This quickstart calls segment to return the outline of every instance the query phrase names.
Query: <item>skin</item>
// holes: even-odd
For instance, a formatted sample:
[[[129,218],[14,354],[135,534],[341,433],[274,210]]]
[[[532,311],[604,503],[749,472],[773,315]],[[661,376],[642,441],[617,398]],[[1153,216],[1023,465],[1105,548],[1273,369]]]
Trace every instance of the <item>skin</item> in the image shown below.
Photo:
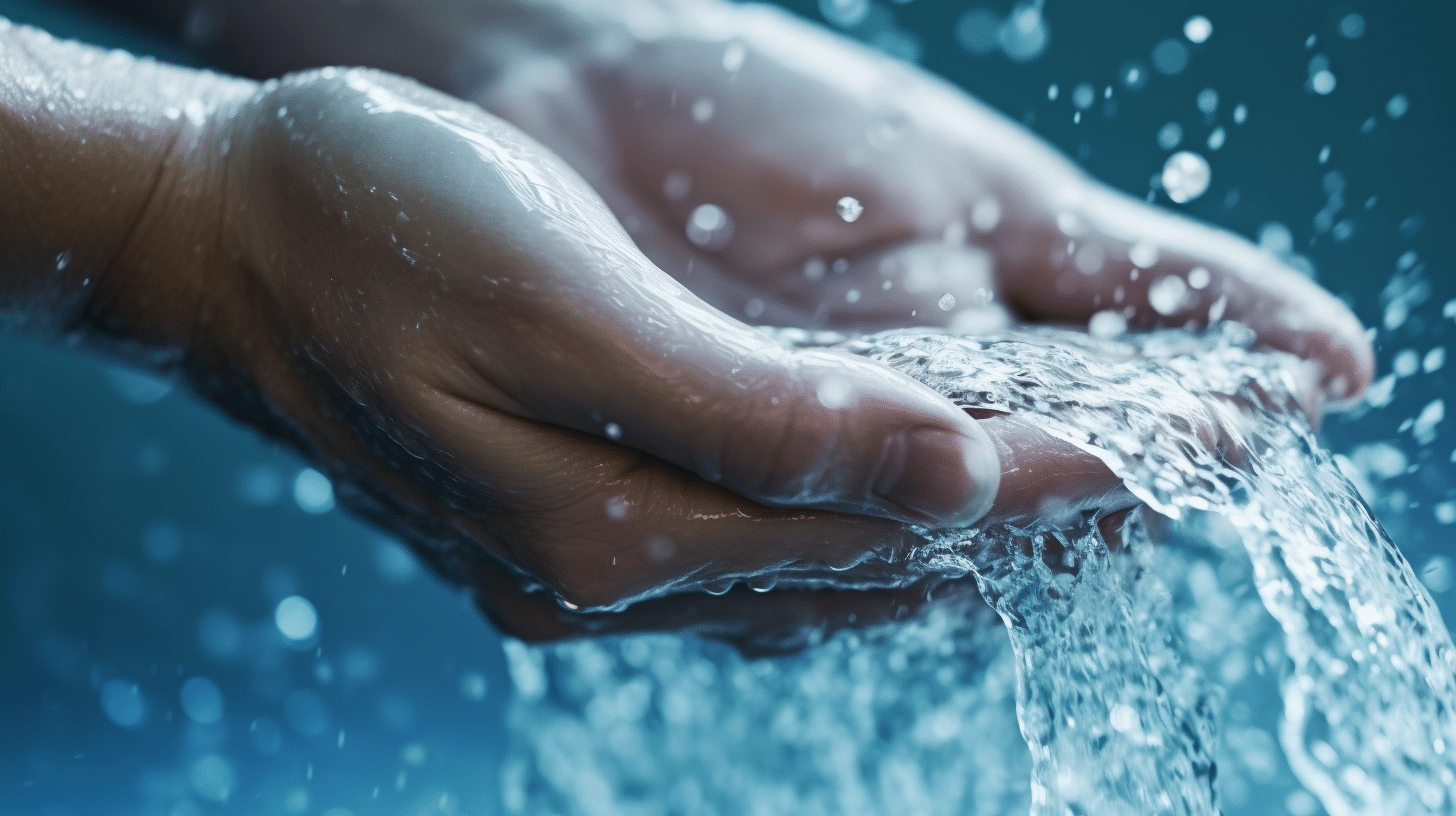
[[[739,321],[865,329],[907,324],[987,331],[1019,321],[1082,322],[1101,309],[1129,307],[1134,326],[1198,324],[1214,305],[1254,328],[1265,344],[1303,357],[1329,397],[1351,398],[1369,382],[1373,358],[1356,319],[1333,297],[1236,236],[1154,209],[1099,185],[1024,131],[939,81],[772,11],[699,3],[633,5],[379,2],[308,8],[257,48],[276,1],[232,5],[215,47],[231,68],[261,76],[333,61],[408,70],[457,96],[372,70],[314,70],[264,85],[119,59],[101,71],[93,51],[16,28],[3,32],[0,163],[19,179],[4,190],[0,310],[13,330],[66,338],[183,376],[203,398],[294,448],[329,474],[346,506],[409,541],[442,574],[475,587],[483,609],[507,629],[540,639],[589,631],[676,628],[727,636],[895,616],[942,592],[930,583],[900,590],[661,596],[768,570],[791,578],[838,577],[865,586],[896,584],[864,559],[911,543],[907,522],[935,527],[1034,517],[1048,502],[1115,512],[1134,503],[1100,462],[1012,417],[971,417],[925,387],[872,361],[824,351],[790,351]],[[1147,285],[1201,266],[1211,281],[1167,316],[1148,307]],[[682,225],[706,202],[731,214],[733,235],[694,241]],[[616,618],[570,614],[545,594],[522,592],[522,575],[547,587],[569,608],[602,608],[657,597]],[[852,223],[835,212],[844,195],[865,207]],[[844,271],[804,274],[841,258]]]

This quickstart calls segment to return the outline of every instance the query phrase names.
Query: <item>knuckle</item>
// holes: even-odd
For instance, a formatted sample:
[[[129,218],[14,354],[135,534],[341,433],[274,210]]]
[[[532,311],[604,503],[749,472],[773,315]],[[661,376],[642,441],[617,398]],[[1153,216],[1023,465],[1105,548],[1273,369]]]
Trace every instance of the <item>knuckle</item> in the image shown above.
[[[776,405],[767,399],[759,400],[753,412],[742,420],[725,439],[724,456],[727,472],[734,476],[729,486],[771,503],[804,503],[824,500],[833,494],[826,477],[836,470],[830,465],[841,452],[842,421],[837,413],[824,408],[811,398],[780,399]]]

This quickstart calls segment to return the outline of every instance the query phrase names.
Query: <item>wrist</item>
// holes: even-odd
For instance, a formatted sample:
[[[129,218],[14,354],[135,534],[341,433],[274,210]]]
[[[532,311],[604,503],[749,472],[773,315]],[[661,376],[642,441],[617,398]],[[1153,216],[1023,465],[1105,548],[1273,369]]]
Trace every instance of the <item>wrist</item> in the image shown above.
[[[206,244],[206,211],[214,199],[207,147],[231,103],[250,91],[250,84],[57,40],[38,30],[6,25],[0,36],[0,156],[8,180],[0,198],[0,311],[4,327],[51,339],[71,337],[94,345],[132,347],[149,355],[176,347],[186,335],[186,310],[175,305],[197,286],[187,277],[196,269],[197,247]]]

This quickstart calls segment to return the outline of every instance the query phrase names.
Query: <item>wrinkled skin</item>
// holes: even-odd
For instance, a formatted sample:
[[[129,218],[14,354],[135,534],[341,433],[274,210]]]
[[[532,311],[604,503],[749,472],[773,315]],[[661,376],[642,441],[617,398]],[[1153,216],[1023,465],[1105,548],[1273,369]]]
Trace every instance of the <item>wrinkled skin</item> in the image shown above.
[[[922,385],[870,361],[823,351],[788,351],[739,322],[868,328],[932,324],[983,332],[1021,321],[1081,322],[1097,311],[1126,304],[1134,326],[1200,324],[1213,306],[1253,327],[1265,343],[1311,360],[1326,394],[1348,399],[1368,383],[1372,359],[1357,322],[1337,300],[1239,238],[1155,209],[1099,186],[1031,136],[936,80],[773,12],[719,10],[712,19],[645,43],[567,50],[460,91],[543,143],[476,107],[391,76],[361,71],[310,73],[265,88],[213,118],[166,168],[121,261],[93,298],[90,319],[114,337],[183,348],[185,368],[200,392],[237,416],[292,444],[331,475],[345,504],[409,541],[441,571],[477,587],[482,608],[507,629],[542,640],[580,632],[683,628],[750,641],[754,632],[872,622],[921,605],[930,589],[673,596],[644,602],[618,618],[568,613],[546,593],[522,593],[519,576],[528,574],[571,607],[604,607],[763,571],[796,578],[832,576],[866,586],[897,583],[860,565],[866,553],[907,545],[907,522],[939,527],[1032,516],[1048,503],[1100,509],[1113,519],[1133,501],[1098,461],[1010,417],[969,417]],[[1156,278],[1202,266],[1210,279],[1169,316],[1148,307],[1146,288]],[[692,242],[683,226],[703,203],[719,205],[734,221],[732,238]],[[1130,248],[1152,240],[1157,255],[1133,279]],[[865,212],[851,223],[835,212],[844,195],[861,201]],[[954,599],[975,591],[964,582],[934,595]]]

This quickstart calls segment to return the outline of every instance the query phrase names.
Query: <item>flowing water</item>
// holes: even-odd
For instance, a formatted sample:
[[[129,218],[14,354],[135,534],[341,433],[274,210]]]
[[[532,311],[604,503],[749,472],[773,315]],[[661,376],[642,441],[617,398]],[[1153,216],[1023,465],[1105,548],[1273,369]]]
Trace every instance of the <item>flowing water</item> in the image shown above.
[[[1011,413],[1102,458],[1142,501],[1110,548],[1092,512],[1029,529],[998,525],[924,535],[923,546],[893,556],[906,577],[971,575],[1004,629],[977,607],[936,608],[907,621],[836,636],[791,657],[749,660],[720,645],[681,637],[647,636],[507,650],[517,693],[511,714],[517,751],[504,770],[505,803],[517,813],[705,813],[1208,814],[1221,810],[1220,793],[1237,790],[1239,800],[1291,789],[1290,811],[1317,812],[1309,790],[1330,815],[1456,812],[1456,650],[1429,596],[1296,409],[1295,378],[1284,357],[1249,351],[1247,331],[1227,325],[1203,335],[1169,332],[1105,342],[1051,330],[983,340],[893,332],[841,343],[844,349],[885,361],[965,406]],[[1258,708],[1259,677],[1283,705]]]

